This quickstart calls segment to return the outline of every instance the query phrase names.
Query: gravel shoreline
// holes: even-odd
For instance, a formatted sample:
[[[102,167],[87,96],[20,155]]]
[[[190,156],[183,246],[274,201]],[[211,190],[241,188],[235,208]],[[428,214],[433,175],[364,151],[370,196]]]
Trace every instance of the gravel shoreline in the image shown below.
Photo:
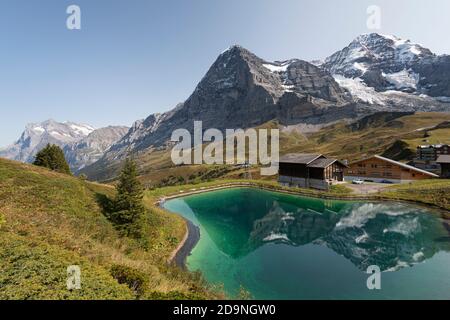
[[[186,262],[187,258],[200,239],[200,231],[199,227],[194,225],[191,221],[185,219],[187,226],[186,234],[184,239],[180,245],[175,251],[173,257],[169,261],[169,263],[172,263],[181,268],[186,270]]]

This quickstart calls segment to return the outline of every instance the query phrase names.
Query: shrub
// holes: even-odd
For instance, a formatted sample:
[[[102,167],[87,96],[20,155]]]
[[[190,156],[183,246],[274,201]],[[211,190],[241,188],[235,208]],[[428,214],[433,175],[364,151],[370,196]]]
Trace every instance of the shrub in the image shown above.
[[[148,280],[146,275],[142,272],[133,268],[127,266],[121,265],[113,265],[111,269],[111,275],[121,284],[125,284],[132,290],[133,290],[138,297],[143,295],[148,287]]]
[[[56,145],[47,144],[47,146],[38,152],[33,163],[35,165],[47,168],[54,171],[67,174],[71,174],[69,166],[66,160],[62,149]]]

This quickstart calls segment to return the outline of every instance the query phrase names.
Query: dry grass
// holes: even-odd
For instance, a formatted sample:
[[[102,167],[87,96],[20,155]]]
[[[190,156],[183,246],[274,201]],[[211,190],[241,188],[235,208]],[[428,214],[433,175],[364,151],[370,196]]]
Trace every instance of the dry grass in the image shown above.
[[[22,248],[32,244],[37,248],[49,247],[57,253],[82,262],[90,268],[101,270],[105,274],[109,274],[109,269],[116,264],[128,266],[140,270],[149,278],[147,292],[157,292],[159,297],[175,292],[176,296],[204,298],[214,296],[199,285],[199,280],[189,274],[166,266],[166,260],[184,236],[185,227],[184,222],[180,217],[165,212],[152,206],[148,200],[150,228],[149,235],[149,249],[144,251],[136,241],[120,237],[114,227],[104,216],[97,200],[98,196],[114,196],[114,189],[109,186],[89,183],[70,176],[59,174],[37,167],[0,159],[0,212],[6,221],[2,224],[0,233],[3,239],[14,239],[18,236]],[[45,290],[41,288],[34,298],[46,297]],[[12,265],[0,262],[1,268],[5,273]],[[4,296],[10,294],[14,296],[12,287],[8,287],[8,293],[1,290]],[[18,281],[18,279],[4,279],[0,277],[0,288],[2,282]],[[6,254],[8,248],[3,246],[0,252]],[[44,270],[51,274],[59,270]],[[86,293],[86,297],[92,298],[92,293]],[[119,284],[110,277],[111,283]],[[105,292],[99,292],[99,298]]]

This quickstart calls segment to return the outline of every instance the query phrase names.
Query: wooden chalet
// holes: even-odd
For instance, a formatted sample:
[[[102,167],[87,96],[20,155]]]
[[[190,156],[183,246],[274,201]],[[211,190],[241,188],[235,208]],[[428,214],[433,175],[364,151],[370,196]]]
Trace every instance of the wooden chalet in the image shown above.
[[[400,162],[377,155],[376,155],[350,163],[345,171],[345,180],[352,180],[358,179],[366,181],[377,182],[405,183],[417,180],[436,178],[439,176],[438,175]]]
[[[321,154],[288,154],[280,158],[279,165],[279,183],[286,186],[289,186],[327,190],[330,186],[344,181],[344,169],[348,166],[336,159],[328,158]]]

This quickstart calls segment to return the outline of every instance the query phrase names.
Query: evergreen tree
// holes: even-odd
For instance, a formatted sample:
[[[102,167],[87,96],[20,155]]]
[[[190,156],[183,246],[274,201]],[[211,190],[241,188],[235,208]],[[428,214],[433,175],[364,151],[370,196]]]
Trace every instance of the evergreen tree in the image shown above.
[[[137,178],[137,170],[135,162],[127,157],[117,187],[117,194],[114,205],[114,211],[111,216],[113,221],[126,236],[131,236],[137,238],[142,238],[143,230],[145,223],[145,215],[146,211],[143,202],[143,189],[141,184]]]
[[[71,174],[69,166],[65,158],[63,151],[59,146],[55,145],[47,144],[47,146],[38,152],[33,163],[35,165],[48,168],[48,169],[62,173]]]

